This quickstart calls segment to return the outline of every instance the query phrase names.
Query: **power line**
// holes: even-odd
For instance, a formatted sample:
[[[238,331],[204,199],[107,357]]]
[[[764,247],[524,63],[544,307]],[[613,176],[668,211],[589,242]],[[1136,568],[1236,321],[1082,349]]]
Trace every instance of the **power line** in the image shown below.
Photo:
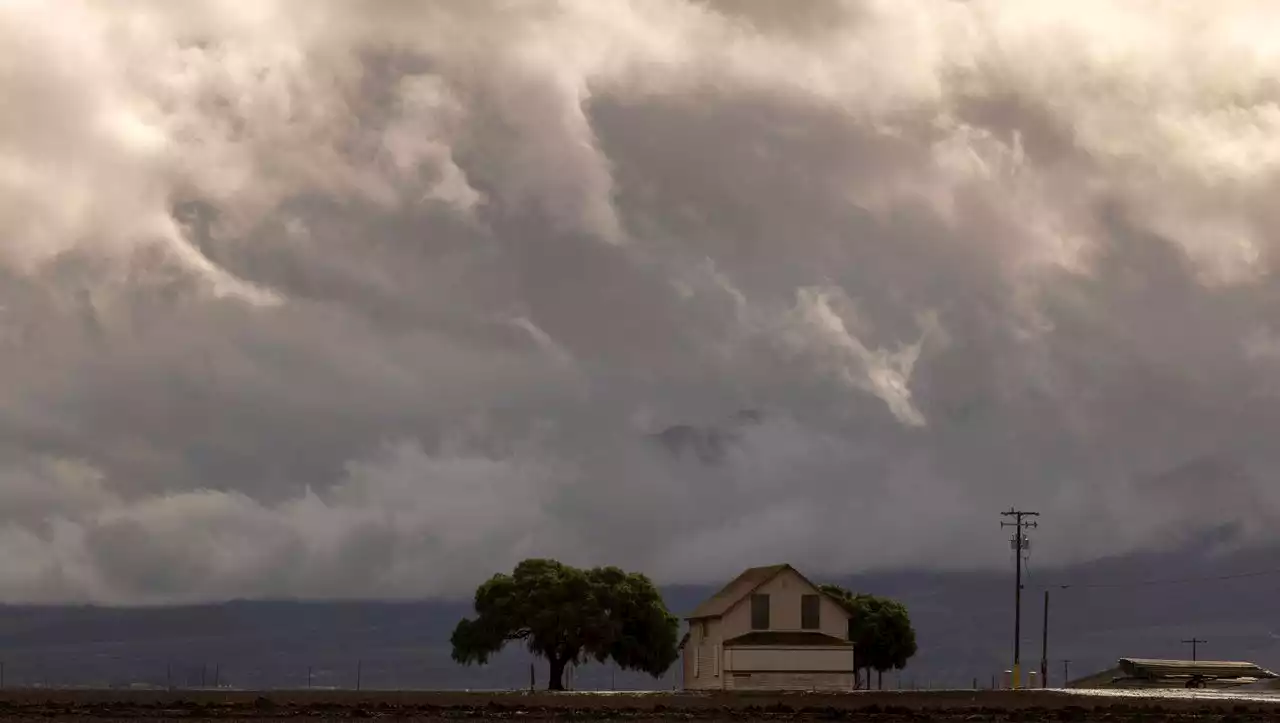
[[[1029,528],[1037,527],[1037,522],[1023,519],[1027,517],[1039,517],[1039,512],[1011,509],[1000,514],[1005,517],[1012,517],[1014,522],[1001,521],[1001,527],[1014,527],[1014,535],[1011,541],[1011,545],[1015,553],[1015,597],[1014,644],[1011,688],[1020,688],[1021,595],[1023,587],[1022,578],[1022,567],[1023,555],[1028,546],[1025,531]]]
[[[1259,577],[1273,575],[1280,575],[1280,568],[1270,569],[1223,575],[1190,577],[1182,578],[1156,579],[1126,582],[1047,584],[1036,587],[1044,589],[1056,588],[1061,589],[1093,589],[1138,587],[1175,584],[1186,584],[1200,582],[1212,582]]]

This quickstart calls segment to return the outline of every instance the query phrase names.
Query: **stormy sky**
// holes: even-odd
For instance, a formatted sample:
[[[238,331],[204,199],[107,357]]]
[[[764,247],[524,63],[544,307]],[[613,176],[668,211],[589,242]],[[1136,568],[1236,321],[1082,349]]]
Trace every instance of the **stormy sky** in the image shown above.
[[[1273,433],[1280,428],[1280,290],[1273,282],[1280,218],[1280,9],[1271,1],[721,0],[203,0],[0,0],[0,574],[0,600],[147,603],[269,596],[378,597],[467,594],[474,583],[530,555],[640,569],[661,582],[716,582],[748,565],[789,561],[818,576],[879,568],[1003,566],[1010,558],[997,512],[1014,504],[1044,513],[1034,552],[1040,565],[1175,545],[1205,529],[1228,529],[1231,545],[1273,543],[1280,504]]]

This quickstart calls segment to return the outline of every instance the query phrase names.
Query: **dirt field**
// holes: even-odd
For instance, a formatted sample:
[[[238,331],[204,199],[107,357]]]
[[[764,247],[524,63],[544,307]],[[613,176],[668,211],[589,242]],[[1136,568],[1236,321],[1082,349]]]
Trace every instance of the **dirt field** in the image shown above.
[[[0,690],[0,713],[6,720],[187,721],[230,719],[264,722],[303,719],[377,718],[389,721],[545,720],[712,721],[856,720],[861,721],[1091,721],[1120,723],[1130,721],[1280,721],[1280,702],[1219,698],[1104,698],[1049,691],[872,692],[846,695],[788,694],[693,695],[689,694],[580,694],[316,691],[280,692],[201,692]]]

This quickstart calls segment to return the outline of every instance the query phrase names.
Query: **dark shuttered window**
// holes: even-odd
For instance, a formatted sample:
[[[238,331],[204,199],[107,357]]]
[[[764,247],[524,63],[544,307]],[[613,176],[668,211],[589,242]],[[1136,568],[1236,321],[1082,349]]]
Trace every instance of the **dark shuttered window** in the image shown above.
[[[815,630],[820,628],[820,610],[819,595],[813,594],[807,594],[802,596],[801,601],[801,628],[805,630]]]
[[[768,594],[753,594],[751,597],[751,621],[752,629],[757,630],[768,630],[770,627],[770,599]]]

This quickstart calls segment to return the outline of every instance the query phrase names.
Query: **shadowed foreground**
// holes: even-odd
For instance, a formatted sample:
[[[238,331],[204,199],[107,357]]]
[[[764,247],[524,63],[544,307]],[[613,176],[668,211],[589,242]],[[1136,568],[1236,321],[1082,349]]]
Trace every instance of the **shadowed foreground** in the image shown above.
[[[1122,698],[1081,695],[1050,691],[980,691],[876,692],[853,694],[766,694],[704,695],[661,693],[641,694],[590,694],[356,691],[209,692],[9,690],[0,695],[0,716],[7,720],[198,720],[229,719],[263,721],[305,718],[373,718],[420,721],[498,719],[548,720],[553,719],[622,719],[638,721],[699,720],[1018,721],[1126,721],[1179,720],[1260,721],[1280,718],[1280,701],[1221,698]]]

